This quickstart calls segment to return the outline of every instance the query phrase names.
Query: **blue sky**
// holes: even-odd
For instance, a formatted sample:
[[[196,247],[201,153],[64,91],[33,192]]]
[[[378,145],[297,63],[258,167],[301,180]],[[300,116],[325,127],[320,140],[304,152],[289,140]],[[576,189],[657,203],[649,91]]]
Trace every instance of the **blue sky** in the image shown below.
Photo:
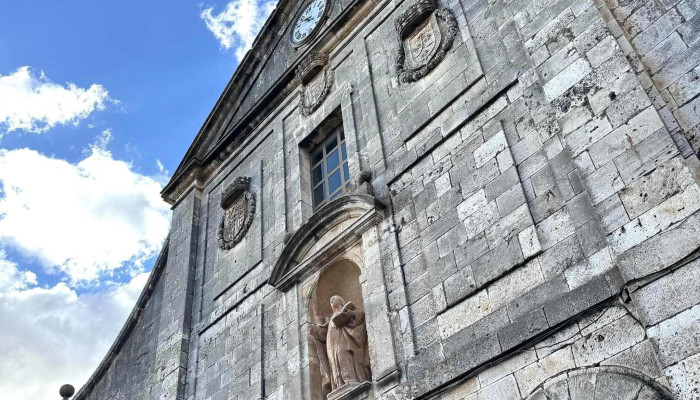
[[[0,393],[9,400],[57,397],[59,384],[70,383],[79,388],[103,357],[141,290],[168,230],[170,211],[158,193],[173,172],[272,8],[275,1],[242,0],[197,2],[181,1],[29,1],[0,3],[0,130],[0,326],[6,327],[0,338]]]

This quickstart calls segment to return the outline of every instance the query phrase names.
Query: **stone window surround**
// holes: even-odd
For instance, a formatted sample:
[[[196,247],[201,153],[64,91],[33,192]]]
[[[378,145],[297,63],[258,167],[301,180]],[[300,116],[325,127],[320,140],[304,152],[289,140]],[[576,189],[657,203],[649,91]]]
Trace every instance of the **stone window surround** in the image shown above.
[[[313,215],[314,211],[311,187],[311,167],[309,138],[317,128],[327,122],[334,115],[340,118],[345,137],[349,177],[358,177],[361,169],[361,160],[357,142],[356,123],[354,119],[351,96],[353,89],[351,82],[338,87],[334,87],[322,105],[311,115],[302,119],[302,124],[299,132],[295,134],[297,150],[290,153],[292,157],[290,161],[292,166],[297,165],[298,171],[296,175],[300,178],[291,184],[291,189],[298,184],[298,198],[291,198],[291,208],[301,214],[294,218],[295,223],[289,228],[293,230],[306,221]]]

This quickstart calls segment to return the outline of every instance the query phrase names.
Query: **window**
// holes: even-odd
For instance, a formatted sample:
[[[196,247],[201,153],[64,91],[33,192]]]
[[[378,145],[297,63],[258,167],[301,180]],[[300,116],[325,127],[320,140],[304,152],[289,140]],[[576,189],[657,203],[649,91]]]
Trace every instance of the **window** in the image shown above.
[[[311,175],[313,206],[316,209],[339,196],[344,191],[349,187],[350,183],[347,159],[347,153],[344,133],[341,125],[333,131],[324,139],[313,148],[310,153],[311,159]]]

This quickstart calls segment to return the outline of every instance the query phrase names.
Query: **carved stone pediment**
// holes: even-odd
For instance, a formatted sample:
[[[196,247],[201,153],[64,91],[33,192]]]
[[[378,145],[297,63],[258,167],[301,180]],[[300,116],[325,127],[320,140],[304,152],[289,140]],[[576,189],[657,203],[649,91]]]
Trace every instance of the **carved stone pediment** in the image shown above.
[[[249,191],[249,187],[251,178],[247,177],[238,177],[224,192],[221,197],[221,206],[225,211],[218,228],[217,236],[219,247],[223,250],[229,250],[242,240],[252,223],[256,206],[254,194]]]
[[[333,84],[333,75],[328,62],[328,55],[320,52],[312,52],[298,67],[296,71],[296,78],[299,83],[300,99],[299,107],[302,115],[307,116],[314,112],[323,102],[330,92]]]
[[[344,250],[355,244],[360,240],[362,233],[381,222],[383,217],[380,211],[383,206],[373,196],[364,194],[350,194],[341,196],[317,210],[306,223],[301,226],[287,241],[280,257],[275,264],[268,283],[283,291],[287,290],[302,278],[313,272],[326,262]],[[351,220],[349,227],[335,234],[333,230],[342,223]]]
[[[400,81],[404,83],[414,82],[425,76],[443,60],[452,46],[458,30],[457,23],[452,11],[446,8],[437,9],[437,0],[419,0],[406,9],[395,21],[395,26],[399,40],[396,66]]]

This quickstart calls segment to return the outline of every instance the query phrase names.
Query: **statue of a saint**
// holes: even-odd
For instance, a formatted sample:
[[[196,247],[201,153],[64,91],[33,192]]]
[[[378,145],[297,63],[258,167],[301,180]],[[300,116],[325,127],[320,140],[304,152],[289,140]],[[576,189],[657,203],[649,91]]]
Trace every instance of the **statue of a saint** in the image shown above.
[[[345,302],[339,295],[331,296],[330,302],[333,313],[328,321],[322,325],[311,324],[310,334],[315,342],[319,361],[324,393],[328,393],[340,389],[346,389],[369,381],[371,376],[367,342],[367,337],[364,311],[359,310],[352,302]]]

